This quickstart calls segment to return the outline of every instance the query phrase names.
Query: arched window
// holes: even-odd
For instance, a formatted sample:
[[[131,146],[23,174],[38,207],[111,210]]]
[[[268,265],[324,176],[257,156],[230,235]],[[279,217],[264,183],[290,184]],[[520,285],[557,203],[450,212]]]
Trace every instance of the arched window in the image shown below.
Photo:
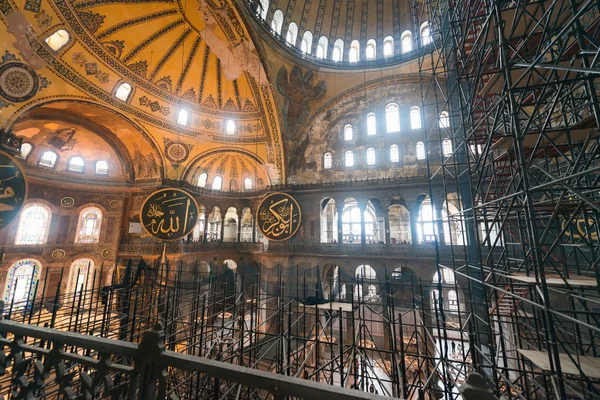
[[[412,51],[412,45],[413,47],[412,40],[412,32],[408,30],[407,30],[402,33],[401,39],[401,43],[402,53],[406,53]]]
[[[309,31],[305,31],[303,35],[302,41],[301,44],[301,51],[302,51],[307,54],[311,54],[312,47],[313,37],[312,33]]]
[[[353,167],[354,165],[354,156],[352,151],[346,151],[345,156],[345,166],[348,167]]]
[[[366,156],[367,154],[367,165],[375,165],[376,161],[375,150],[374,148],[368,148],[367,151]]]
[[[448,293],[448,306],[449,310],[454,311],[458,311],[458,299],[456,291],[452,290],[451,289]]]
[[[360,58],[360,44],[358,40],[355,40],[351,42],[351,44],[349,54],[349,62],[358,62]]]
[[[234,192],[238,191],[237,180],[235,179],[231,179],[233,180],[230,180],[229,190],[233,192]]]
[[[376,279],[376,273],[373,268],[368,265],[361,265],[356,269],[355,274],[356,279],[357,278],[370,279]]]
[[[189,117],[189,114],[187,110],[181,109],[183,110],[179,110],[177,117],[177,124],[183,126],[187,126]]]
[[[418,160],[424,160],[426,156],[424,143],[422,142],[417,142],[416,147],[416,156]]]
[[[368,298],[370,299],[374,299],[377,295],[377,290],[375,285],[369,285],[368,288]]]
[[[423,200],[420,206],[419,210],[419,214],[417,220],[417,233],[418,243],[422,244],[433,243],[435,242],[436,235],[433,222],[435,218],[436,213],[429,196],[426,196]]]
[[[281,35],[281,31],[282,29],[284,16],[282,10],[278,9],[274,12],[273,19],[271,25],[272,30],[278,34],[279,35]]]
[[[415,106],[413,107],[412,107],[410,111],[410,115],[411,129],[420,129],[421,127],[421,115],[419,107]]]
[[[366,50],[366,59],[369,60],[374,60],[376,57],[376,41],[373,39],[371,39],[367,41]]]
[[[353,140],[353,129],[351,124],[348,124],[344,126],[344,140],[348,141]]]
[[[13,264],[8,271],[4,293],[4,301],[6,305],[13,303],[17,305],[22,302],[27,301],[32,299],[36,290],[39,277],[41,270],[41,264],[35,260],[29,259],[22,259]]]
[[[244,190],[248,191],[253,189],[253,186],[251,178],[245,178],[244,183]]]
[[[329,152],[328,152],[324,154],[324,169],[331,169],[332,167],[332,154]]]
[[[204,188],[206,186],[207,178],[207,172],[206,174],[205,172],[201,174],[198,179],[197,186]]]
[[[334,46],[332,56],[332,60],[337,62],[342,61],[343,56],[344,44],[344,43],[342,39],[338,39],[334,42]]]
[[[288,27],[288,30],[286,36],[286,42],[292,45],[295,45],[297,39],[298,29],[298,28],[295,22],[291,22]]]
[[[232,120],[227,120],[226,125],[226,134],[230,135],[234,135],[236,131],[236,125],[234,121]]]
[[[45,151],[42,156],[39,162],[39,165],[45,166],[53,168],[55,166],[57,159],[57,154],[51,151]]]
[[[328,40],[326,36],[321,36],[319,39],[317,47],[316,56],[318,58],[322,59],[326,59],[327,57],[328,44]]]
[[[126,102],[127,101],[132,90],[131,84],[127,83],[121,83],[115,93],[115,97],[121,100]]]
[[[399,109],[398,104],[392,103],[387,105],[385,109],[386,115],[386,128],[388,133],[395,132],[400,132],[400,126]]]
[[[449,128],[450,123],[449,119],[449,115],[447,111],[443,111],[440,113],[439,120],[439,127],[442,128]]]
[[[446,268],[442,268],[441,270],[442,282],[444,284],[454,284],[455,282],[455,276],[454,272],[450,269]],[[438,283],[439,281],[439,276],[440,276],[438,272],[437,272],[433,275],[432,282],[434,283]]]
[[[447,157],[451,155],[453,150],[452,145],[452,143],[450,139],[447,138],[442,141],[442,151],[443,155]]]
[[[71,267],[68,287],[67,292],[69,294],[78,294],[86,290],[91,290],[94,282],[94,278],[93,274],[94,270],[94,262],[90,259],[78,259],[72,263]]]
[[[70,36],[68,32],[64,29],[60,29],[55,32],[51,35],[45,39],[46,44],[53,50],[57,52],[69,42]]]
[[[25,206],[21,212],[15,242],[16,245],[36,245],[45,243],[48,235],[51,217],[51,212],[49,208],[39,203],[32,203]]]
[[[221,190],[222,188],[222,180],[221,176],[215,176],[213,180],[212,186],[212,190]]]
[[[99,175],[108,175],[108,164],[107,162],[103,160],[100,160],[96,162],[95,169],[95,173]]]
[[[33,148],[33,146],[29,143],[24,143],[21,145],[20,152],[20,157],[24,159],[26,159],[31,152]]]
[[[268,12],[269,4],[269,0],[260,0],[260,10],[258,10],[259,12],[260,17],[264,20],[266,20]]]
[[[431,43],[432,42],[431,31],[430,26],[428,21],[427,21],[422,24],[420,28],[421,40],[422,45],[426,45]]]
[[[376,135],[377,128],[376,123],[376,117],[375,113],[369,113],[367,116],[367,132],[369,136],[372,135]]]
[[[75,156],[70,159],[68,163],[67,170],[73,172],[83,172],[85,167],[85,162],[83,158],[79,156]]]
[[[100,232],[102,221],[102,211],[96,207],[87,207],[80,212],[75,243],[98,243],[99,241]]]
[[[383,46],[383,51],[384,57],[389,57],[394,55],[394,40],[392,36],[389,36],[384,39]]]
[[[397,145],[393,144],[390,148],[390,159],[392,163],[400,162],[399,161],[399,150]]]

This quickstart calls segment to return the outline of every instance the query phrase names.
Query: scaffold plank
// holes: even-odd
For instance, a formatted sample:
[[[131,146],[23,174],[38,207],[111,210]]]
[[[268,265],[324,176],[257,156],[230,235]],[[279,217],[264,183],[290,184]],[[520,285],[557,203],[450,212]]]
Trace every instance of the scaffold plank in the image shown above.
[[[596,279],[573,275],[568,279],[564,279],[557,275],[550,275],[546,274],[546,284],[554,286],[563,286],[567,283],[571,286],[580,286],[597,287],[597,283]],[[511,275],[510,274],[509,278],[523,282],[530,283],[536,283],[536,278],[532,276],[528,276],[519,274]]]
[[[600,378],[600,358],[595,357],[583,356],[577,357],[573,354],[574,359],[579,361],[579,369],[577,366],[571,359],[568,354],[559,354],[561,369],[563,373],[574,375],[581,375],[580,369],[586,377],[596,378]],[[518,352],[542,369],[546,371],[551,370],[547,352],[539,351],[518,349]]]

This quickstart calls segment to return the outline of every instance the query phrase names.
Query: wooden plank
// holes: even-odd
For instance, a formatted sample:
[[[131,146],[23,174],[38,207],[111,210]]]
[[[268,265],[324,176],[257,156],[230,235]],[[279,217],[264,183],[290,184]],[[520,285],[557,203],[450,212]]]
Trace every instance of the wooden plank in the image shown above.
[[[597,287],[597,283],[596,279],[582,276],[576,276],[572,275],[570,279],[566,279],[569,285],[574,286],[578,286]],[[546,284],[554,286],[565,286],[565,280],[557,275],[546,275]],[[531,283],[536,284],[536,279],[532,276],[527,276],[519,274],[509,275],[508,277],[515,280],[527,283]]]
[[[600,379],[600,358],[585,356],[579,356],[579,366],[583,372],[587,377]],[[518,349],[518,352],[542,369],[546,371],[550,371],[550,363],[548,357],[548,353],[540,351]],[[575,363],[573,363],[567,354],[560,354],[559,356],[562,373],[580,376],[581,374]],[[577,356],[573,355],[573,358],[577,360]]]
[[[320,309],[338,311],[341,307],[343,312],[348,312],[352,311],[352,303],[332,302],[330,303],[319,304],[318,307]],[[314,305],[304,305],[305,308],[313,308],[316,306]],[[301,305],[303,305],[302,302]]]

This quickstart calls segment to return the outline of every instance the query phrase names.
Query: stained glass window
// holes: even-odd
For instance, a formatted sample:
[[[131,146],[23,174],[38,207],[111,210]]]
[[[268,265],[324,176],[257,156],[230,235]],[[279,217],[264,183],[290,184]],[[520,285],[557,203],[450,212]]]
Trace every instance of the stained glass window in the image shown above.
[[[32,299],[34,295],[39,277],[41,266],[37,261],[29,259],[23,259],[12,265],[8,272],[4,294],[4,300],[7,305],[14,301],[14,304]]]
[[[39,203],[33,203],[26,206],[21,213],[15,243],[17,245],[31,245],[44,244],[46,240],[50,223],[51,216],[51,212],[49,208]]]
[[[70,274],[69,284],[67,293],[79,293],[87,288],[90,289],[93,282],[93,278],[94,264],[91,259],[79,259],[72,263]]]
[[[102,214],[101,210],[95,207],[89,207],[82,210],[80,214],[77,232],[76,243],[95,243],[99,242],[99,238],[102,219]]]

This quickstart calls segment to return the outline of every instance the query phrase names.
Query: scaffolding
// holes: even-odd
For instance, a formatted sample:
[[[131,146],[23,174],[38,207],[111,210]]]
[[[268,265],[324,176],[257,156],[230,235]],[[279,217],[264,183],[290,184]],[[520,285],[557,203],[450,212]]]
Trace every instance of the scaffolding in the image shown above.
[[[465,303],[468,323],[459,328],[469,338],[471,368],[484,376],[498,397],[530,399],[600,398],[598,263],[600,259],[598,238],[600,147],[598,132],[600,114],[596,84],[600,43],[600,11],[598,2],[565,0],[541,1],[437,0],[415,0],[413,4],[413,28],[419,33],[423,21],[429,21],[432,39],[429,53],[419,58],[423,111],[435,122],[425,127],[432,203],[438,204],[457,199],[458,207],[452,212],[436,212],[438,273],[450,269],[472,297]],[[453,237],[444,237],[443,224],[458,226],[466,240],[462,243],[453,242]],[[444,351],[440,367],[443,387],[454,384],[444,370],[448,357]],[[445,314],[442,308],[436,329],[445,330]],[[443,247],[450,247],[452,257],[441,257]],[[421,47],[430,39],[417,35]]]

